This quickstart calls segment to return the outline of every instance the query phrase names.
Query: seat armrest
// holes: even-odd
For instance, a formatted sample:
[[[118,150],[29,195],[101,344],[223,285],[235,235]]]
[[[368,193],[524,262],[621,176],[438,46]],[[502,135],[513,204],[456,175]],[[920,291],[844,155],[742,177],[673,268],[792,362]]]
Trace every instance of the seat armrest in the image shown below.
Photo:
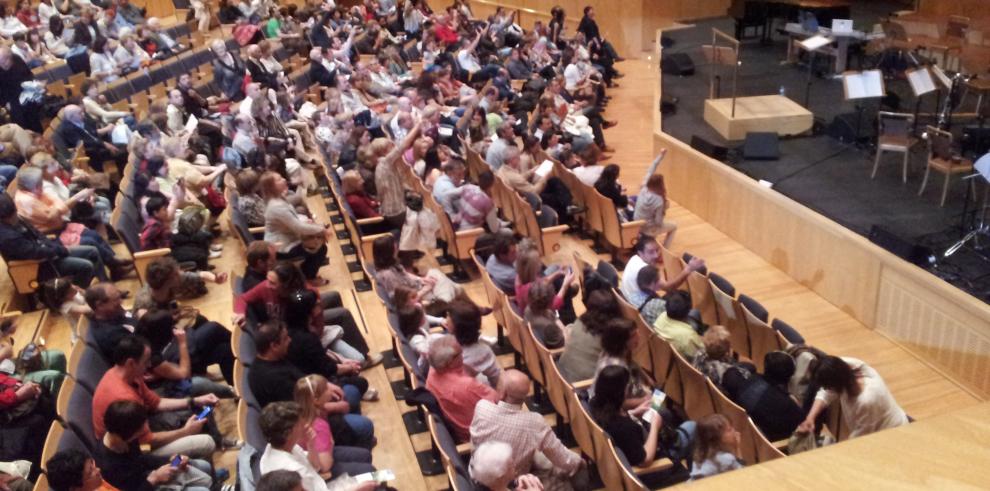
[[[647,474],[668,470],[674,466],[673,462],[667,458],[663,458],[661,459],[655,459],[652,463],[647,466],[633,466],[632,469],[636,475]]]
[[[594,383],[594,379],[587,379],[578,381],[571,384],[574,389],[587,389],[591,387]]]

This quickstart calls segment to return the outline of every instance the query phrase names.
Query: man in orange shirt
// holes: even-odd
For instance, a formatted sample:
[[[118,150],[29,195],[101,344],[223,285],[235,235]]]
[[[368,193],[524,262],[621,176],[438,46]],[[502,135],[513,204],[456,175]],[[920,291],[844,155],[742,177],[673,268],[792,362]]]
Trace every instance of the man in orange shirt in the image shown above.
[[[148,388],[143,378],[152,354],[147,341],[137,335],[127,335],[119,341],[113,355],[114,366],[103,376],[95,391],[93,399],[93,424],[96,438],[104,438],[106,428],[103,419],[107,409],[114,401],[127,400],[142,404],[154,418],[170,411],[191,410],[195,408],[218,404],[219,399],[213,394],[209,394],[187,399],[162,398]],[[195,458],[209,459],[217,445],[212,436],[202,433],[208,419],[198,420],[195,413],[188,418],[183,426],[166,431],[153,432],[146,423],[137,440],[143,444],[150,444],[153,455],[170,457],[177,454],[186,455]]]

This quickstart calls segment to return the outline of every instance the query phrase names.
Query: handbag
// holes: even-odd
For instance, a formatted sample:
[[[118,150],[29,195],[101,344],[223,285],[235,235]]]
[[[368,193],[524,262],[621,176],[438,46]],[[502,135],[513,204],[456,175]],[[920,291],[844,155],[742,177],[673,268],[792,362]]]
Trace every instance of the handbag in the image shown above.
[[[21,373],[29,373],[41,370],[43,369],[42,348],[38,345],[34,343],[27,343],[20,351],[18,355],[17,362],[18,371]]]
[[[211,209],[225,209],[227,206],[226,198],[212,185],[208,185],[206,189],[205,197],[208,204]]]
[[[80,245],[81,235],[85,229],[84,225],[80,223],[69,223],[59,235],[59,241],[66,247],[72,247]]]

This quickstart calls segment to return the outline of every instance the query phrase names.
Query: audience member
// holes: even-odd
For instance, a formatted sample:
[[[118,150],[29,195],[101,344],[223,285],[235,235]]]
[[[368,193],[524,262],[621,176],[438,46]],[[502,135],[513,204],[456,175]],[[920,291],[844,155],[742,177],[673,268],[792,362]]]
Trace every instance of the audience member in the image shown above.
[[[694,481],[743,467],[743,464],[739,457],[740,453],[740,433],[736,430],[725,416],[720,414],[711,414],[701,419],[697,424],[694,458],[690,480]]]
[[[248,384],[253,394],[262,407],[281,401],[290,401],[294,399],[294,388],[297,381],[307,375],[287,359],[291,338],[284,324],[279,321],[269,321],[259,325],[254,334],[257,356],[248,373]],[[370,448],[375,445],[374,426],[370,419],[359,414],[361,394],[356,387],[346,389],[334,384],[330,384],[330,390],[333,394],[332,401],[324,405],[331,416],[327,418],[334,433],[334,441],[341,445],[356,446]]]
[[[191,410],[199,407],[216,404],[219,399],[214,395],[210,394],[182,399],[162,398],[150,390],[143,379],[151,357],[151,352],[147,341],[135,335],[128,335],[120,339],[113,353],[113,366],[101,379],[93,394],[93,424],[96,437],[102,439],[107,432],[105,416],[109,406],[116,401],[131,401],[143,406],[152,416],[138,432],[137,441],[141,444],[151,444],[151,455],[171,457],[177,453],[196,458],[210,458],[217,445],[211,435],[201,433],[207,426],[208,419],[199,420]]]
[[[498,390],[499,400],[484,399],[478,400],[470,427],[471,444],[476,448],[485,443],[495,441],[508,443],[512,449],[512,468],[516,476],[532,472],[547,486],[552,486],[551,482],[556,481],[572,482],[576,489],[587,488],[587,476],[585,472],[578,473],[583,463],[580,455],[568,449],[557,437],[541,415],[527,410],[523,407],[532,385],[528,376],[516,370],[508,370],[504,373]]]
[[[666,310],[656,320],[652,327],[653,331],[660,337],[668,342],[686,359],[691,360],[703,347],[701,337],[695,327],[691,325],[689,315],[691,308],[689,293],[678,290],[673,290],[664,297]]]
[[[840,402],[842,418],[850,432],[849,438],[854,438],[881,430],[901,426],[911,421],[894,399],[882,378],[874,369],[861,360],[849,357],[829,356],[820,361],[814,373],[815,382],[821,387],[816,396],[814,404],[807,416],[797,430],[808,433],[813,430],[815,420],[822,411],[836,401]]]
[[[466,372],[463,362],[461,347],[453,336],[445,335],[434,340],[430,343],[428,355],[430,370],[427,379],[426,387],[437,400],[446,420],[452,424],[451,432],[458,441],[468,441],[470,434],[470,427],[474,414],[476,405],[480,400],[497,401],[497,394],[493,389]]]
[[[47,478],[49,486],[53,491],[112,491],[116,490],[103,480],[101,471],[94,459],[81,450],[68,449],[58,451],[46,462]],[[14,488],[10,488],[14,491],[19,491]]]
[[[626,264],[622,274],[621,291],[622,295],[634,306],[641,306],[648,298],[638,286],[637,279],[640,269],[648,265],[659,267],[662,262],[659,245],[652,236],[641,235],[634,244],[633,249],[635,253]],[[699,258],[693,258],[677,277],[657,283],[662,291],[672,291],[678,288],[687,278],[690,273],[704,267],[704,261]]]
[[[473,375],[491,387],[497,387],[498,381],[502,371],[497,359],[488,342],[481,340],[482,315],[479,307],[472,302],[458,300],[450,304],[446,324],[447,331],[455,337],[461,347],[463,364],[466,373]]]

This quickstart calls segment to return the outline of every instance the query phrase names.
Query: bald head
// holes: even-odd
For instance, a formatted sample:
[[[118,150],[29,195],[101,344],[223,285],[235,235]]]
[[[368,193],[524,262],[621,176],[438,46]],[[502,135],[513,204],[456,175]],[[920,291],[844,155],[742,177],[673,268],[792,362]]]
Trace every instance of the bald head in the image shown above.
[[[520,404],[524,403],[529,393],[531,386],[531,382],[528,376],[519,370],[511,369],[504,371],[500,378],[501,391],[502,400],[508,403],[515,404]]]
[[[77,124],[82,123],[83,119],[83,110],[81,106],[71,104],[66,106],[63,111],[63,115],[64,119]]]
[[[261,50],[259,46],[255,44],[247,46],[247,53],[249,57],[253,58],[257,58],[261,56]]]

